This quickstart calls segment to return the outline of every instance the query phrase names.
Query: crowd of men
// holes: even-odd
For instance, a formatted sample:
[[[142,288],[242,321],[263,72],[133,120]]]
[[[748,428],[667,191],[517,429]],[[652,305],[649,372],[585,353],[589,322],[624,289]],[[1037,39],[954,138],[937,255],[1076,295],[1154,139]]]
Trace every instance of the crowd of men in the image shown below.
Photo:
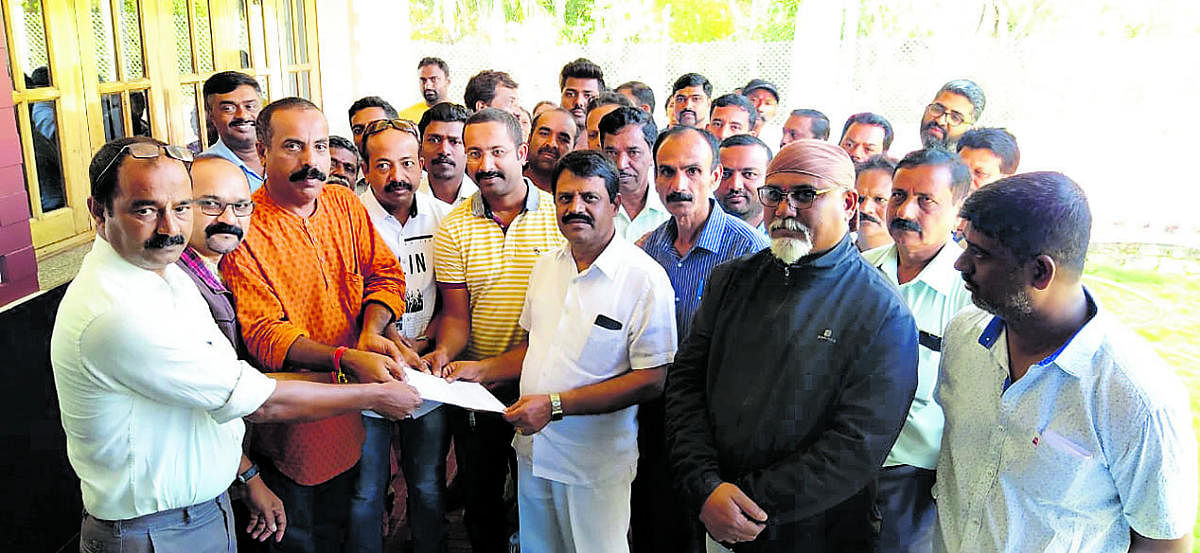
[[[1171,370],[1098,303],[1081,281],[1092,221],[1085,192],[1060,172],[1017,173],[1020,153],[1012,133],[978,125],[987,102],[980,87],[965,78],[945,83],[923,110],[919,150],[892,157],[893,127],[876,112],[850,115],[834,143],[829,119],[815,108],[778,113],[779,90],[761,78],[719,96],[705,76],[690,72],[673,81],[660,130],[652,87],[631,81],[610,89],[601,67],[581,57],[561,68],[561,98],[523,109],[517,83],[504,71],[484,70],[468,79],[462,105],[448,98],[451,71],[443,59],[423,58],[417,68],[422,101],[401,111],[374,95],[348,107],[349,139],[330,135],[326,112],[293,96],[265,104],[258,81],[239,72],[218,72],[204,84],[204,101],[220,140],[200,155],[144,136],[104,144],[92,159],[90,208],[98,238],[59,308],[51,354],[70,459],[83,487],[82,551],[384,551],[393,454],[405,480],[413,551],[444,552],[447,509],[460,503],[473,552],[664,552],[1189,551],[1197,507],[1197,460],[1187,393]],[[405,369],[485,385],[508,409],[496,414],[422,401]],[[451,442],[458,467],[452,494],[445,477]]]

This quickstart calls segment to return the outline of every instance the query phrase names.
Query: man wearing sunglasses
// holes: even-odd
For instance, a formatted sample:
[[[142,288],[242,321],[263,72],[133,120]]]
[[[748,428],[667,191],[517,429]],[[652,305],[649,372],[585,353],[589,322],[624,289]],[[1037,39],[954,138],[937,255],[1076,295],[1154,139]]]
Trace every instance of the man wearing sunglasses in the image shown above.
[[[364,206],[349,188],[325,185],[330,162],[328,126],[324,114],[308,100],[292,97],[275,101],[261,110],[257,124],[259,152],[268,174],[264,187],[254,194],[255,214],[243,244],[221,261],[222,276],[236,298],[239,319],[250,355],[268,371],[334,371],[362,382],[389,382],[403,380],[402,366],[416,367],[419,359],[397,334],[392,321],[404,312],[405,280],[398,260],[378,234]],[[307,422],[256,428],[251,450],[260,463],[263,477],[288,507],[289,528],[282,542],[271,547],[280,551],[340,551],[342,535],[353,522],[350,507],[365,435],[360,413],[349,414]]]
[[[953,152],[960,136],[977,123],[986,105],[986,98],[981,88],[975,82],[965,79],[959,79],[948,82],[940,88],[932,103],[926,106],[920,125],[920,137],[925,148],[939,147]]]
[[[273,381],[242,360],[216,323],[196,286],[175,263],[189,242],[196,204],[185,164],[193,158],[188,150],[136,135],[105,144],[94,156],[89,169],[92,193],[87,202],[97,230],[97,239],[61,302],[51,343],[51,359],[71,464],[80,478],[85,513],[79,540],[87,550],[233,552],[235,531],[226,489],[235,478],[244,483],[257,477],[253,470],[239,470],[245,417],[255,422],[315,420],[370,408],[394,418],[406,417],[420,402],[415,390],[403,382],[336,386],[309,382]],[[255,532],[284,533],[282,518],[257,523]]]
[[[759,194],[772,242],[771,248],[718,265],[712,272],[688,337],[682,341],[666,386],[667,447],[677,485],[690,512],[698,512],[708,534],[707,551],[722,551],[738,543],[738,551],[769,552],[874,551],[873,481],[906,416],[916,385],[917,341],[912,314],[878,270],[866,263],[850,240],[848,228],[856,208],[853,164],[840,146],[806,138],[783,147],[769,165]]]

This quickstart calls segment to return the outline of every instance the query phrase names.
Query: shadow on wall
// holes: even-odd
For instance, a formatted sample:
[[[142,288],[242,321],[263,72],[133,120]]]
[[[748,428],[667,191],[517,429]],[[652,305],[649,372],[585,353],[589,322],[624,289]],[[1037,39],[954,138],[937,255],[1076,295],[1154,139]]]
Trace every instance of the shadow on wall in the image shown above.
[[[64,284],[0,314],[0,351],[5,352],[6,359],[0,366],[0,377],[4,390],[2,419],[4,423],[0,435],[3,451],[0,455],[0,534],[4,549],[11,551],[78,551],[77,536],[82,514],[79,480],[69,465],[49,358],[50,338],[58,306],[66,290]]]

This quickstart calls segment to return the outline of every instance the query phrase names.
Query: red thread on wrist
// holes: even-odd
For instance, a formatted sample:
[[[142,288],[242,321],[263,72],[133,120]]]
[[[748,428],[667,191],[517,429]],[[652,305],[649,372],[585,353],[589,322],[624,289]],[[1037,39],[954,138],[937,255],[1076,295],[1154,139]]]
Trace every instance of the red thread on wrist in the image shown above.
[[[332,360],[332,366],[336,371],[341,372],[342,369],[340,365],[340,362],[344,354],[349,348],[346,346],[339,346],[333,351],[331,356]]]

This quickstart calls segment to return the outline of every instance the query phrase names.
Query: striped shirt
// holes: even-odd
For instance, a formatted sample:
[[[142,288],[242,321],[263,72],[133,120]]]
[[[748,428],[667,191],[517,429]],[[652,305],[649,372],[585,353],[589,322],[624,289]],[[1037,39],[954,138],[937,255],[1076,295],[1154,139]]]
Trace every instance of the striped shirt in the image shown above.
[[[662,265],[667,273],[675,292],[675,314],[680,344],[687,335],[693,315],[700,304],[704,285],[712,269],[720,263],[747,254],[756,253],[769,246],[768,240],[761,233],[738,218],[726,214],[714,200],[710,198],[710,214],[696,242],[690,251],[682,255],[673,247],[677,234],[677,223],[673,217],[654,230],[643,244],[642,249]]]
[[[505,231],[496,220],[481,193],[474,194],[469,202],[461,202],[444,218],[435,238],[434,268],[438,286],[447,289],[464,288],[468,291],[471,326],[469,340],[462,357],[469,360],[477,360],[498,355],[524,342],[528,333],[518,325],[531,272],[536,258],[561,246],[565,241],[557,226],[555,207],[551,195],[541,192],[526,178],[527,193],[524,209],[510,224]]]

